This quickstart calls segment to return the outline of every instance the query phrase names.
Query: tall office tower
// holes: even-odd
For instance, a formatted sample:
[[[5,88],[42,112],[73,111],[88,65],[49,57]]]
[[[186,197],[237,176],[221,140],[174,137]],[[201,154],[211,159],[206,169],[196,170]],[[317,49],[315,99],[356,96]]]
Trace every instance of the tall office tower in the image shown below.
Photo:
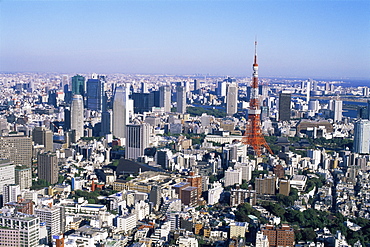
[[[237,111],[238,92],[238,86],[235,84],[230,84],[227,86],[226,105],[226,112],[228,116],[230,116],[234,115]]]
[[[370,100],[368,100],[367,103],[367,112],[368,110],[367,114],[369,121],[370,119]]]
[[[38,173],[38,175],[39,179],[43,179],[47,181],[51,184],[56,184],[58,181],[58,159],[55,153],[53,153],[47,152],[49,153],[41,153],[37,155]]]
[[[308,103],[310,102],[311,86],[312,81],[310,78],[307,82],[306,91],[306,102]]]
[[[368,154],[370,151],[370,121],[368,120],[363,120],[363,119],[356,122],[354,128],[354,152],[357,153],[361,153]]]
[[[21,190],[19,185],[13,184],[7,184],[3,186],[3,204],[5,204],[9,202],[14,202],[18,201],[17,198],[17,197],[21,195]]]
[[[129,111],[128,107],[129,103],[129,85],[128,85],[124,87],[117,87],[114,94],[113,103],[113,113],[112,120],[113,118],[112,124],[113,122],[112,131],[113,135],[117,137],[118,138],[125,138],[126,136],[126,126],[129,122]]]
[[[149,112],[151,111],[153,106],[155,106],[154,103],[154,94],[152,93],[133,93],[131,96],[132,101],[133,99],[134,113],[140,113]]]
[[[30,188],[32,185],[32,172],[30,167],[24,166],[16,166],[15,169],[15,184],[21,185],[20,186],[21,191],[23,189]]]
[[[370,93],[370,91],[368,87],[363,87],[362,91],[362,95],[365,97],[369,97]]]
[[[3,234],[6,234],[6,236],[0,234],[0,243],[7,243],[2,241],[1,242],[1,238],[7,239],[8,242],[16,237],[17,242],[19,241],[19,245],[11,245],[11,246],[34,247],[39,246],[40,223],[39,218],[33,215],[15,214],[8,214],[2,213],[4,214],[0,214],[0,230],[5,228],[13,231],[8,231],[6,232],[2,231]]]
[[[102,112],[101,121],[101,131],[100,135],[103,136],[107,135],[108,134],[112,133],[112,110],[110,110]]]
[[[338,122],[342,121],[343,115],[342,116],[343,109],[342,111],[343,102],[338,100],[331,100],[330,103],[332,106],[333,118],[334,122]]]
[[[225,81],[219,81],[218,84],[216,92],[217,95],[221,97],[226,96],[227,84],[227,82]]]
[[[148,124],[144,123],[142,124],[130,124],[126,126],[126,132],[127,130],[126,139],[126,159],[131,159],[135,160],[139,157],[143,156],[144,154],[144,150],[149,147],[149,141],[150,127]]]
[[[224,186],[226,187],[228,186],[232,186],[236,184],[242,185],[242,174],[240,170],[234,170],[229,167],[225,172],[225,182]]]
[[[102,111],[103,109],[103,105],[105,100],[104,83],[103,77],[99,77],[98,79],[88,79],[87,82],[86,87],[86,91],[87,109],[93,110],[96,111]]]
[[[268,96],[268,87],[265,85],[259,85],[259,94],[261,97],[261,105],[262,103]]]
[[[77,76],[72,77],[72,94],[76,95],[76,94],[84,96],[85,92],[85,77],[84,77],[80,75],[75,75]]]
[[[53,133],[51,130],[44,127],[35,127],[32,133],[32,139],[36,144],[43,145],[46,152],[51,151],[53,151]]]
[[[31,166],[32,152],[32,141],[30,137],[22,136],[3,136],[1,137],[0,138],[0,159],[7,159],[12,162],[16,165],[25,165],[29,167]]]
[[[194,80],[194,91],[195,93],[199,93],[200,87],[201,89],[200,81],[195,79]]]
[[[313,81],[312,84],[312,91],[317,91],[318,89],[318,82],[317,81]]]
[[[289,121],[291,116],[291,94],[289,93],[280,93],[279,98],[279,121]]]
[[[179,83],[176,88],[177,94],[177,112],[182,114],[186,113],[186,90],[185,85],[184,87],[182,83]]]
[[[48,234],[49,242],[50,240],[51,242],[52,236],[61,234],[59,233],[64,233],[64,224],[62,227],[62,223],[65,221],[62,218],[62,208],[57,207],[53,206],[52,208],[48,207],[36,208],[35,211],[35,215],[36,215],[40,218],[40,222],[45,222],[48,230]]]
[[[159,89],[160,93],[159,97],[159,101],[160,107],[164,107],[164,111],[167,113],[171,112],[171,88],[168,86],[161,86]]]
[[[258,75],[257,52],[256,47],[258,42],[255,42],[255,53],[253,67],[253,78],[251,88],[251,95],[250,106],[248,110],[248,120],[245,133],[242,139],[242,143],[248,145],[252,147],[257,156],[261,156],[263,147],[271,154],[273,153],[267,143],[262,134],[262,129],[260,119],[261,110],[260,109],[258,94]]]
[[[149,93],[148,88],[148,86],[146,82],[142,82],[141,85],[141,93]]]
[[[83,99],[81,95],[74,95],[72,99],[71,110],[71,130],[75,130],[76,135],[75,139],[76,141],[80,139],[80,138],[84,136],[84,115]]]
[[[13,165],[13,163],[8,160],[0,160],[0,194],[4,193],[3,192],[3,186],[7,184],[14,184],[15,182],[15,165]]]

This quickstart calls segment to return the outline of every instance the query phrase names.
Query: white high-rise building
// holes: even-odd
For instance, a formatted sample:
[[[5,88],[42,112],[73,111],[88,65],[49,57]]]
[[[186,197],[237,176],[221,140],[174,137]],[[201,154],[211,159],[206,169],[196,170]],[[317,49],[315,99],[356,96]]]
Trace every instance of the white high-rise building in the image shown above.
[[[311,80],[310,78],[307,82],[306,91],[306,102],[309,103],[310,101],[311,87]]]
[[[73,95],[71,107],[71,129],[76,131],[76,139],[77,140],[84,136],[84,112],[83,99],[81,95]]]
[[[127,87],[116,87],[113,102],[113,117],[112,115],[113,123],[112,130],[114,136],[118,138],[125,138],[126,136],[126,126],[129,122],[129,111],[128,107],[129,103],[129,85],[125,86]]]
[[[219,182],[214,182],[211,186],[213,187],[208,190],[208,205],[213,205],[219,202],[221,195],[224,189],[223,188],[221,183]]]
[[[53,235],[57,235],[64,232],[64,230],[62,226],[64,227],[64,223],[61,222],[62,219],[61,214],[61,208],[53,206],[52,208],[47,207],[37,208],[35,210],[35,214],[40,218],[40,222],[45,222],[47,227],[50,229],[48,236],[50,241]]]
[[[269,242],[267,236],[265,235],[260,231],[258,231],[256,235],[256,245],[254,246],[259,247],[269,247]]]
[[[227,115],[231,116],[237,112],[238,93],[238,89],[237,85],[233,84],[229,84],[227,88],[226,103],[226,111]]]
[[[19,185],[14,184],[10,184],[8,185],[4,185],[3,188],[3,204],[10,202],[14,202],[17,201],[17,198],[20,194],[21,196],[21,190]]]
[[[160,98],[159,103],[161,108],[162,107],[164,108],[164,112],[168,113],[171,112],[171,88],[168,86],[162,86],[159,88],[160,94]]]
[[[225,172],[225,182],[224,187],[231,186],[235,184],[237,184],[241,185],[242,183],[242,174],[240,170],[234,170],[229,167]]]
[[[225,81],[219,81],[218,84],[217,91],[217,95],[222,97],[225,96],[226,96],[227,84],[227,82]]]
[[[150,127],[148,124],[144,123],[142,124],[131,124],[127,125],[126,130],[127,131],[126,138],[126,159],[132,159],[136,160],[139,157],[143,157],[145,148],[149,147]]]
[[[8,160],[4,160],[0,161],[0,194],[4,193],[3,192],[3,186],[7,184],[15,184],[15,165],[13,165],[13,163]]]
[[[342,116],[343,109],[342,111],[343,102],[338,100],[335,100],[331,102],[332,104],[333,118],[334,122],[338,122],[342,121],[343,114]]]
[[[354,132],[354,152],[357,153],[369,153],[370,151],[370,121],[368,120],[360,120],[355,123]]]

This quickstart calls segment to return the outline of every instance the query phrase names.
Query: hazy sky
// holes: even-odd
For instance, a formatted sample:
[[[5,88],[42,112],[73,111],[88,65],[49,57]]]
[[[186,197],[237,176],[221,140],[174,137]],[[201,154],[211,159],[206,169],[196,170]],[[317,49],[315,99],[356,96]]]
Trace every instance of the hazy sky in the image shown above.
[[[211,0],[193,1],[121,1],[15,1],[1,0],[0,5],[0,71],[65,72],[132,73],[187,74],[204,74],[238,76],[250,76],[252,72],[254,41],[257,35],[260,77],[274,76],[293,77],[361,77],[370,78],[370,1],[312,1],[241,1],[226,0],[216,1]]]

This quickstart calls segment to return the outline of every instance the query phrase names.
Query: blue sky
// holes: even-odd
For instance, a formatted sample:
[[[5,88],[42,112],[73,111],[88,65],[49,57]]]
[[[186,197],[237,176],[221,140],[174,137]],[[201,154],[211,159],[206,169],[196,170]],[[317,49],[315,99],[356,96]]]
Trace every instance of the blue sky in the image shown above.
[[[289,77],[323,77],[350,78],[357,77],[370,78],[370,1],[232,1],[214,0],[192,1],[54,1],[14,1],[2,0],[0,4],[0,71],[22,71],[71,73],[75,72],[120,73],[193,74],[202,74],[240,76],[251,76],[252,70],[254,40],[257,35],[260,77],[276,76]]]

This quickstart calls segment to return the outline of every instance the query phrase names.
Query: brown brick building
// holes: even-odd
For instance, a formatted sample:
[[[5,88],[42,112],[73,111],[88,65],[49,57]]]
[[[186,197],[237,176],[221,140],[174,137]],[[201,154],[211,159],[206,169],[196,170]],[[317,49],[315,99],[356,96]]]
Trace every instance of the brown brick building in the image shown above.
[[[290,226],[286,224],[282,224],[280,227],[276,227],[273,225],[265,225],[261,227],[261,232],[262,230],[263,234],[267,236],[269,243],[269,247],[294,247],[294,240],[295,238],[294,231]]]

